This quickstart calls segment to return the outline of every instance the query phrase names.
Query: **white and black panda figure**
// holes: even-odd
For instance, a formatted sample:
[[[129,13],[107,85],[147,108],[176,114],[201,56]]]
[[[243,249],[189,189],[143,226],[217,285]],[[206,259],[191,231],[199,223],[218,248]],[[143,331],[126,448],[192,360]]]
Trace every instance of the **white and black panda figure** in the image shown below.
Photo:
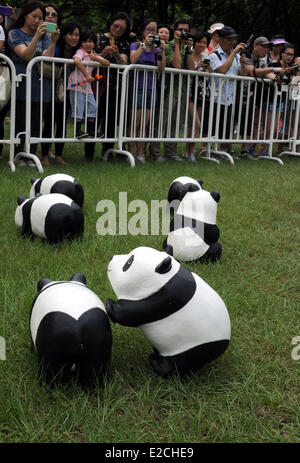
[[[58,193],[40,195],[31,199],[27,199],[21,196],[18,197],[18,206],[15,212],[15,222],[17,226],[21,227],[22,236],[38,236],[47,240],[49,243],[54,244],[65,239],[74,239],[82,236],[84,229],[84,216],[81,208],[73,200],[66,196]]]
[[[53,193],[60,193],[66,195],[78,204],[82,209],[84,201],[84,191],[82,185],[73,177],[66,174],[58,173],[56,174],[50,175],[43,178],[32,178],[31,181],[32,186],[30,190],[29,198],[35,198],[39,193],[43,195]]]
[[[172,247],[174,257],[179,260],[184,261],[197,261],[214,262],[220,259],[222,252],[222,246],[218,241],[220,234],[219,228],[216,224],[217,209],[217,205],[220,199],[220,193],[216,191],[209,192],[202,189],[202,180],[197,180],[192,183],[190,178],[182,177],[188,180],[185,183],[174,180],[176,188],[170,187],[168,198],[170,209],[174,214],[171,220],[169,233],[163,244],[163,250],[168,246]],[[170,199],[172,199],[174,206],[170,203]]]
[[[110,323],[104,305],[97,295],[86,286],[86,280],[83,274],[79,273],[73,275],[69,281],[52,281],[46,278],[39,280],[37,287],[38,293],[33,302],[30,315],[30,327],[31,339],[38,356],[39,373],[48,385],[53,385],[59,381],[68,381],[75,373],[83,386],[93,387],[102,380],[108,369],[112,343],[112,337]]]
[[[158,375],[165,378],[171,375],[176,371],[183,373],[200,368],[221,355],[229,345],[231,330],[229,315],[226,307],[220,296],[203,280],[196,274],[190,271],[165,252],[160,251],[147,247],[140,247],[135,249],[127,255],[115,255],[108,264],[108,278],[117,297],[117,303],[110,299],[106,301],[106,307],[107,313],[111,320],[125,326],[139,327],[155,349],[150,357],[152,366]]]
[[[186,176],[182,176],[175,179],[171,184],[169,188],[168,197],[168,202],[170,203],[173,201],[177,200],[181,201],[187,192],[197,191],[203,188],[202,187],[203,181],[200,179],[195,179]]]

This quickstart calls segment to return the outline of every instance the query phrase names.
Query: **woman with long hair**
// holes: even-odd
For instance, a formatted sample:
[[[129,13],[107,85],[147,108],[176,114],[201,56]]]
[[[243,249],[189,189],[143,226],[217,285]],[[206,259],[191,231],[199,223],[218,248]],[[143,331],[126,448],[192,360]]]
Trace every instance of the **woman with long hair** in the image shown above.
[[[141,64],[145,66],[149,65],[153,66],[157,66],[160,71],[164,70],[166,63],[165,52],[164,48],[165,44],[164,40],[160,40],[160,45],[158,48],[153,40],[153,36],[157,36],[157,23],[153,18],[149,18],[144,21],[142,29],[142,41],[133,43],[130,46],[130,62],[133,64]],[[144,84],[144,72],[139,72],[136,84],[137,86],[137,95],[136,108],[133,108],[134,120],[129,132],[134,132],[134,128],[137,137],[141,137],[141,124],[143,100],[143,96],[146,92],[146,112],[144,122],[145,131],[147,129],[150,119],[153,88],[153,73],[151,72],[147,75],[146,89],[143,88]],[[138,162],[145,163],[145,143],[143,142],[136,143],[137,147],[136,159]],[[130,104],[132,104],[135,90],[133,87],[133,81],[132,79],[129,95]],[[134,143],[129,143],[129,150],[134,156]],[[155,110],[155,104],[154,104],[151,110]],[[155,94],[153,98],[157,98]]]
[[[60,36],[55,49],[55,57],[62,58],[71,59],[74,55],[79,47],[79,42],[81,31],[80,25],[73,21],[68,21],[62,25]],[[55,100],[54,107],[54,123],[56,126],[55,138],[63,138],[64,127],[66,131],[67,118],[70,111],[70,104],[69,91],[67,91],[65,100],[61,101]],[[52,104],[49,103],[47,118],[45,118],[45,124],[43,132],[43,138],[51,137],[52,119]],[[64,143],[55,143],[55,156],[54,161],[59,164],[65,165],[67,164],[62,157],[64,147]],[[49,165],[48,155],[50,144],[46,143],[43,149],[43,162],[45,165]],[[68,65],[63,69],[66,69],[66,82],[68,82],[68,78],[74,67],[73,65]],[[64,79],[64,74],[61,74],[60,79]],[[65,121],[64,118],[64,103],[65,105]]]
[[[17,74],[25,74],[27,65],[30,60],[37,56],[54,56],[55,45],[59,37],[59,29],[57,28],[55,33],[46,33],[46,27],[42,24],[45,19],[46,12],[44,7],[41,3],[33,1],[24,5],[20,14],[10,28],[8,36],[8,42],[11,52],[12,60],[15,65]],[[38,137],[40,124],[40,103],[41,87],[42,85],[43,105],[43,112],[46,104],[51,100],[51,81],[47,79],[40,80],[37,65],[32,68],[31,83],[31,135]],[[26,98],[26,82],[24,78],[17,87],[16,96],[16,108],[15,131],[16,135],[21,132],[25,132]],[[21,142],[16,148],[15,153],[22,152],[24,148],[25,136],[20,135]],[[32,161],[27,161],[25,165],[25,159],[20,159],[18,165],[24,165],[35,166]],[[31,145],[31,153],[36,154],[36,145]]]

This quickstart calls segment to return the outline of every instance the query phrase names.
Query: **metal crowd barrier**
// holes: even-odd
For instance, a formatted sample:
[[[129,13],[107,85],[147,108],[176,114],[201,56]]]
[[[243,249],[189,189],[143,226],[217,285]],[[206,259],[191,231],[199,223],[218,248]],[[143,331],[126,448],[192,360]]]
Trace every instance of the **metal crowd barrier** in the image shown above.
[[[87,66],[95,66],[97,75],[103,75],[103,79],[95,80],[95,94],[96,104],[99,109],[97,113],[94,136],[80,139],[76,138],[75,129],[76,116],[71,118],[68,125],[64,125],[62,136],[56,137],[55,133],[56,81],[55,76],[56,68],[63,67],[63,100],[60,107],[65,121],[68,107],[67,78],[68,69],[75,64],[72,60],[40,56],[35,58],[28,63],[26,75],[26,151],[18,154],[16,158],[23,156],[34,160],[39,171],[43,169],[38,157],[30,153],[30,145],[36,143],[113,143],[117,147],[105,152],[104,161],[113,153],[121,154],[126,157],[132,167],[136,164],[132,153],[124,149],[124,145],[142,142],[153,144],[160,148],[160,144],[176,143],[199,143],[205,146],[199,154],[199,158],[215,162],[225,158],[234,165],[234,158],[224,150],[223,145],[243,144],[247,147],[253,145],[262,144],[266,147],[264,155],[256,158],[276,161],[282,165],[282,154],[300,155],[295,151],[300,144],[299,113],[300,105],[299,86],[286,86],[265,80],[239,76],[225,76],[221,74],[166,68],[162,73],[154,66],[128,65],[115,65],[105,68],[96,63],[82,63]],[[51,62],[51,101],[50,101],[51,135],[43,136],[43,117],[40,117],[40,126],[34,137],[31,125],[31,79],[33,66],[41,64],[40,76],[41,82],[45,79],[45,65]],[[22,76],[16,76],[12,62],[7,57],[12,73],[11,139],[3,142],[11,143],[10,160],[11,167],[14,171],[13,145],[18,143],[19,134],[14,137],[15,87]],[[274,143],[284,148],[287,143],[290,149],[281,151],[278,158],[273,156]],[[40,85],[40,115],[44,110],[43,85]],[[85,110],[84,129],[87,130],[87,116]],[[96,133],[101,117],[101,134]],[[77,105],[77,92],[75,92],[75,114]],[[108,116],[110,111],[114,118]]]
[[[10,112],[10,123],[9,138],[5,138],[1,140],[0,141],[1,144],[6,144],[10,145],[9,156],[9,164],[12,171],[15,172],[14,155],[14,147],[19,143],[19,139],[15,135],[15,117],[16,95],[16,86],[21,79],[21,77],[16,75],[15,66],[13,62],[6,56],[0,53],[0,61],[6,64],[0,64],[0,66],[6,65],[9,69],[10,75],[10,81],[11,85],[9,103],[9,107],[8,112]],[[5,137],[5,132],[3,136]],[[3,110],[4,108],[0,109]],[[4,125],[4,119],[3,122]]]

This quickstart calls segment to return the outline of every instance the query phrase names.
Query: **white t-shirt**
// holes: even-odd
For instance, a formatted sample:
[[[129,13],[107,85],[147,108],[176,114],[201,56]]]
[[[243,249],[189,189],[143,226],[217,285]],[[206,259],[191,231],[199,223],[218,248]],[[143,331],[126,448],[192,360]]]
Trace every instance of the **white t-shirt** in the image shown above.
[[[5,41],[5,34],[2,26],[0,24],[0,41]]]

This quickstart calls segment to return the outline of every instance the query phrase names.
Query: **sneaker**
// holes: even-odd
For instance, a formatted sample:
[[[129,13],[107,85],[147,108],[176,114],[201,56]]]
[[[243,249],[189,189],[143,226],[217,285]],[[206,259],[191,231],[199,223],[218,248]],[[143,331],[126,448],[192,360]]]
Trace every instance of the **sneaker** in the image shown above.
[[[166,162],[166,158],[162,156],[159,156],[152,159],[156,162],[163,163],[161,162]]]
[[[232,149],[229,153],[233,159],[234,160],[238,160],[240,159],[238,155],[237,155]]]
[[[85,132],[80,131],[76,132],[76,137],[77,139],[88,138],[89,136],[90,135],[86,132]]]
[[[25,161],[23,160],[18,160],[16,165],[20,167],[25,167],[26,165]]]
[[[145,157],[142,155],[138,155],[137,157],[136,155],[136,159],[135,157],[136,161],[137,161],[143,164],[147,163],[146,162]]]
[[[168,160],[179,162],[183,162],[183,159],[177,156],[177,155],[173,155],[171,156],[167,156]]]
[[[35,167],[35,163],[31,160],[27,161],[26,162],[26,166],[31,167]]]
[[[256,160],[256,157],[254,156],[255,150],[253,147],[249,147],[248,149],[248,153],[247,158],[251,160]]]
[[[196,157],[194,153],[185,153],[184,157],[189,161],[195,163],[196,161]]]
[[[248,150],[242,150],[240,153],[240,158],[247,158],[249,153]]]

